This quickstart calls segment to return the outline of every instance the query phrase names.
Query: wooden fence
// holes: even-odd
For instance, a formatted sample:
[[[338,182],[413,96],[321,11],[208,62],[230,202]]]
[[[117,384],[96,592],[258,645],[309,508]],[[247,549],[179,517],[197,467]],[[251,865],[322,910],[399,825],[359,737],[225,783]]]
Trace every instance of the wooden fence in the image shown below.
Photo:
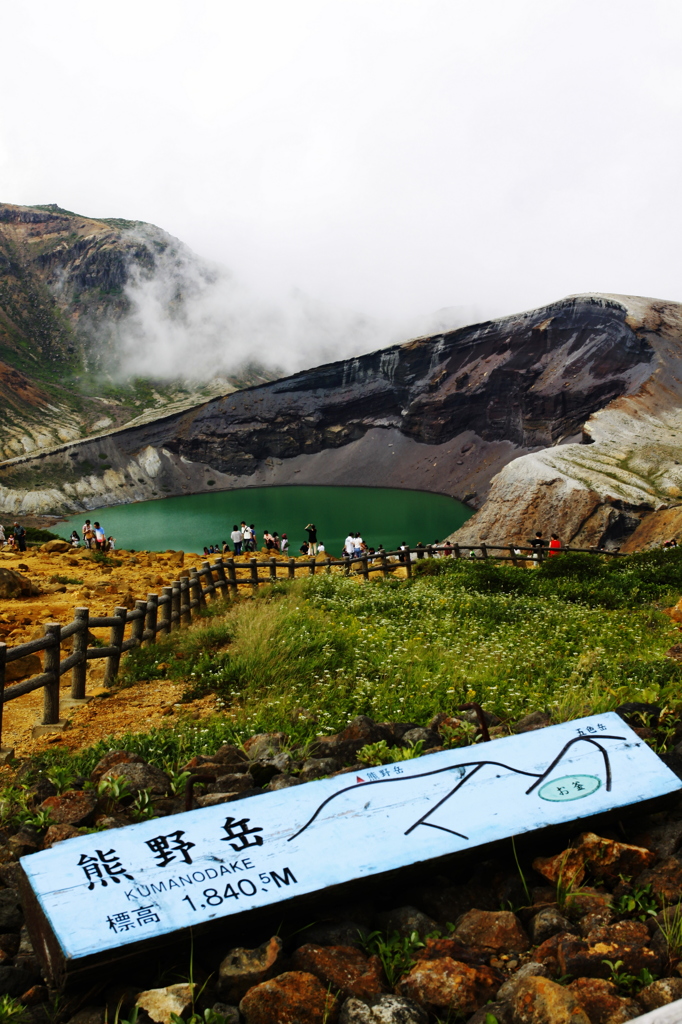
[[[386,577],[399,568],[404,568],[408,577],[412,576],[413,562],[423,558],[444,557],[462,558],[471,557],[510,560],[515,564],[522,564],[535,558],[531,547],[480,545],[422,545],[395,551],[379,551],[340,559],[271,558],[259,561],[256,557],[238,564],[231,558],[218,558],[212,565],[205,561],[200,569],[192,568],[178,580],[163,588],[162,594],[149,594],[146,600],[137,600],[133,610],[118,606],[112,616],[91,616],[87,607],[76,608],[73,621],[64,626],[53,622],[44,624],[44,636],[11,648],[0,642],[0,749],[2,745],[2,715],[5,703],[38,689],[44,689],[42,725],[57,725],[60,720],[60,678],[71,671],[71,700],[85,700],[87,663],[93,659],[107,658],[104,685],[111,685],[117,677],[122,654],[141,645],[155,643],[157,634],[165,635],[187,624],[210,603],[221,597],[237,596],[239,586],[254,587],[283,579],[295,579],[297,569],[308,573],[341,571],[348,576],[353,570],[368,579],[372,572],[380,572]],[[44,651],[43,673],[5,688],[6,666],[16,660]],[[89,646],[91,629],[109,628],[108,645]],[[618,554],[597,549],[563,549],[603,555]],[[71,653],[62,659],[62,648],[72,638]],[[268,569],[267,575],[259,575],[259,569]],[[546,550],[538,554],[541,559],[547,556]],[[238,576],[245,569],[249,575]]]

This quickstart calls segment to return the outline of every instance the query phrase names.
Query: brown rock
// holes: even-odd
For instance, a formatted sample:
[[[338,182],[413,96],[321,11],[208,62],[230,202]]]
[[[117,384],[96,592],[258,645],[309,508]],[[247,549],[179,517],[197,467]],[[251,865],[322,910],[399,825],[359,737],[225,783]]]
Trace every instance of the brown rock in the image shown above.
[[[649,934],[645,924],[633,921],[622,921],[590,933],[586,941],[572,936],[564,937],[558,946],[558,957],[561,973],[573,977],[608,978],[611,972],[604,960],[614,962],[621,960],[626,971],[635,974],[646,968],[655,974],[660,973],[666,958],[659,952],[647,946]]]
[[[345,762],[353,759],[358,750],[367,744],[377,742],[383,739],[391,746],[394,742],[392,731],[387,727],[375,722],[367,716],[360,715],[353,719],[347,728],[337,735],[318,737],[311,752],[315,758],[322,758],[333,757]]]
[[[228,1001],[236,1003],[245,995],[250,988],[274,976],[281,970],[283,960],[281,939],[275,936],[255,949],[235,948],[229,951],[219,966],[218,988],[220,992]]]
[[[529,714],[522,718],[513,728],[515,733],[520,733],[537,730],[551,725],[551,715],[541,711],[537,711]]]
[[[42,672],[42,663],[40,657],[36,654],[31,654],[6,664],[5,682],[17,682],[38,675]]]
[[[611,896],[607,893],[584,885],[579,891],[569,894],[566,901],[566,911],[572,918],[579,919],[589,915],[606,913],[611,908]]]
[[[338,1002],[314,975],[302,972],[290,971],[250,988],[238,1006],[247,1024],[312,1024],[335,1024],[338,1018]]]
[[[652,891],[660,902],[667,904],[678,903],[682,898],[682,863],[675,857],[670,857],[652,868],[647,868],[637,878],[635,883],[638,887],[642,886],[651,885]]]
[[[237,774],[224,774],[224,766],[220,766],[223,772],[219,777],[217,777],[215,783],[210,783],[207,788],[207,793],[239,793],[249,789],[253,788],[253,781],[249,773]]]
[[[244,750],[232,744],[223,744],[208,760],[226,765],[231,765],[237,763],[244,763],[248,765],[248,758]]]
[[[192,1006],[192,985],[184,983],[169,986],[162,988],[143,991],[137,996],[136,1005],[145,1011],[150,1018],[158,1024],[171,1024],[171,1015],[181,1016]]]
[[[39,594],[40,590],[25,577],[19,573],[4,567],[0,569],[0,598],[9,599],[15,599]]]
[[[447,1008],[452,1015],[471,1014],[493,997],[500,985],[500,976],[490,967],[472,967],[446,957],[434,960],[418,962],[404,979],[396,986],[400,994],[425,1006],[432,1011]]]
[[[497,952],[523,952],[529,948],[531,942],[515,914],[509,911],[492,911],[470,910],[460,920],[452,936],[463,944],[489,948]]]
[[[107,753],[98,763],[92,771],[90,777],[92,782],[98,783],[104,774],[110,769],[118,765],[126,763],[144,763],[144,759],[140,755],[124,750],[114,750]]]
[[[645,987],[638,993],[637,1000],[645,1011],[650,1011],[678,1000],[682,1000],[682,978],[669,977],[660,979]]]
[[[582,833],[571,847],[556,856],[536,858],[533,862],[533,868],[555,884],[561,879],[563,884],[581,885],[588,870],[596,877],[602,879],[614,879],[621,875],[636,876],[655,861],[656,855],[652,851],[602,838],[592,833]]]
[[[566,988],[546,978],[538,976],[531,976],[523,979],[516,988],[511,1000],[514,1024],[593,1024],[574,995]]]
[[[371,1001],[371,1005],[353,997],[349,998],[342,1006],[338,1024],[427,1024],[428,1017],[425,1011],[415,1003],[403,997],[391,994],[387,994]]]
[[[47,553],[52,552],[65,553],[71,550],[71,545],[66,540],[53,539],[41,545],[40,550]]]
[[[593,978],[578,978],[569,985],[568,989],[575,997],[593,1024],[620,1024],[628,1021],[640,1015],[642,1011],[641,1005],[633,999],[619,996],[615,985],[611,982],[603,979]]]
[[[572,925],[556,908],[550,907],[545,907],[536,914],[533,918],[530,925],[530,932],[531,938],[534,944],[540,945],[552,936],[558,933],[571,931]]]
[[[39,809],[49,812],[55,824],[76,826],[87,825],[93,820],[97,804],[97,794],[92,790],[69,790],[60,795],[49,797],[41,803]]]
[[[144,790],[149,790],[154,796],[167,796],[171,789],[169,777],[159,769],[142,761],[120,763],[109,769],[102,774],[100,782],[109,779],[124,779],[134,794]]]
[[[370,999],[386,990],[386,985],[383,970],[378,957],[374,956],[368,958],[358,949],[348,946],[330,946],[324,947],[311,944],[302,945],[292,956],[292,965],[294,970],[313,974],[326,986],[334,992],[339,992],[344,999],[353,996],[363,999]]]
[[[490,950],[479,947],[463,944],[452,938],[426,939],[425,947],[415,952],[415,960],[433,960],[445,957],[470,965],[487,965],[490,958]]]
[[[265,757],[271,757],[278,753],[283,745],[286,741],[286,734],[279,732],[274,733],[268,733],[256,734],[245,741],[244,748],[250,760],[255,760]]]
[[[78,829],[69,824],[56,824],[49,827],[45,835],[43,842],[43,848],[47,849],[55,844],[81,835]]]

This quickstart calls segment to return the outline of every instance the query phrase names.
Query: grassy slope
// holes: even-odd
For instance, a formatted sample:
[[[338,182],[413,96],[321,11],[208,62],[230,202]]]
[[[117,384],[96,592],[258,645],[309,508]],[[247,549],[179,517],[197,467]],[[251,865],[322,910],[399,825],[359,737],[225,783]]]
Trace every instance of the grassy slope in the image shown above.
[[[610,560],[574,554],[551,560],[537,571],[450,560],[423,563],[414,581],[387,580],[364,584],[338,576],[322,576],[261,589],[255,598],[213,608],[210,623],[173,634],[157,646],[130,655],[123,680],[175,677],[187,679],[189,697],[216,691],[224,700],[224,715],[210,723],[191,723],[115,741],[167,767],[176,767],[194,753],[210,753],[225,739],[241,741],[257,731],[282,730],[299,746],[322,732],[337,732],[356,714],[426,724],[431,716],[472,698],[510,723],[531,710],[549,710],[556,721],[613,708],[624,701],[639,700],[667,705],[674,720],[682,703],[682,667],[665,653],[680,638],[677,626],[659,610],[676,601],[682,592],[682,550],[666,553],[659,551]],[[113,744],[104,743],[76,757],[81,770],[86,770]]]

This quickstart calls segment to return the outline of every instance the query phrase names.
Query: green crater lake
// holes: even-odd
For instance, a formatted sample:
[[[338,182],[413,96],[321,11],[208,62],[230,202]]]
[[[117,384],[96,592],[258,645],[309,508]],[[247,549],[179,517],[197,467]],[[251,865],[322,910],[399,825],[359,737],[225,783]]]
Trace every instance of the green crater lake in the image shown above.
[[[72,517],[52,529],[67,539],[74,528],[79,534],[86,518],[100,522],[108,535],[115,537],[117,548],[162,551],[168,549],[202,552],[204,546],[219,545],[226,539],[232,548],[229,535],[233,525],[242,521],[255,524],[259,546],[265,529],[288,534],[291,554],[296,555],[307,536],[304,527],[310,522],[317,524],[318,538],[332,557],[340,556],[344,539],[349,531],[359,532],[369,546],[395,549],[404,541],[413,546],[420,541],[426,544],[442,539],[463,524],[474,512],[460,502],[447,496],[412,490],[359,487],[307,486],[282,486],[242,489],[175,497],[101,508]]]

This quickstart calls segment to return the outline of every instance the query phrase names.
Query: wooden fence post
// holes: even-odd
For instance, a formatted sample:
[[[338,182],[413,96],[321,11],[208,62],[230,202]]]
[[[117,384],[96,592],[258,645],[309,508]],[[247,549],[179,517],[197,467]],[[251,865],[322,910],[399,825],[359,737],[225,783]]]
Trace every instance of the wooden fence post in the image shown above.
[[[315,574],[316,568],[316,559],[312,558],[309,562],[308,566],[309,570],[309,575],[312,576]]]
[[[167,586],[162,588],[162,596],[166,599],[161,606],[161,614],[159,618],[159,630],[163,635],[167,635],[170,631],[171,627],[172,597],[172,587]]]
[[[210,594],[212,603],[215,599],[215,593],[216,589],[214,581],[211,567],[208,561],[202,563],[202,571],[206,579],[206,594]]]
[[[158,595],[154,593],[149,593],[147,599],[147,608],[145,624],[145,632],[149,634],[146,641],[146,645],[155,644],[156,639],[158,608]]]
[[[147,605],[146,601],[140,600],[135,601],[135,610],[140,613],[139,617],[132,620],[131,625],[131,639],[137,640],[137,647],[141,646],[144,629]]]
[[[224,564],[221,556],[214,564],[215,571],[218,577],[218,581],[220,585],[220,596],[225,599],[228,595],[228,589]]]
[[[59,623],[49,623],[44,626],[45,636],[52,638],[53,644],[45,649],[44,666],[44,672],[52,675],[52,681],[44,685],[43,690],[44,699],[43,706],[43,725],[51,725],[59,723],[59,700],[60,678],[59,674],[60,660],[60,643],[61,627]]]
[[[180,580],[172,581],[171,621],[170,626],[172,631],[176,630],[180,628],[181,587]]]
[[[370,580],[369,579],[368,558],[367,554],[364,554],[361,560],[361,567],[363,576],[366,581]]]
[[[86,693],[86,674],[87,670],[86,653],[88,646],[89,618],[89,609],[85,607],[77,607],[74,613],[75,620],[79,623],[79,627],[74,636],[72,651],[73,655],[77,653],[82,655],[82,661],[73,666],[71,680],[71,698],[75,700],[84,700]]]
[[[518,566],[518,559],[517,559],[515,546],[511,545],[509,548],[510,556],[514,566]]]
[[[277,560],[275,557],[270,557],[270,577],[273,581],[276,580],[276,576]]]
[[[482,554],[482,558],[486,559],[487,557],[488,559],[488,552],[486,544],[483,541],[480,546],[480,549]]]
[[[406,560],[405,564],[406,570],[406,574],[408,579],[412,577],[411,549],[408,546],[406,554]]]
[[[427,557],[429,558],[433,558],[434,556],[433,550],[433,546],[429,543],[427,546]]]
[[[5,682],[6,657],[7,651],[7,646],[4,642],[0,642],[0,750],[4,749],[2,746],[2,730],[4,703],[3,702]]]
[[[328,555],[324,561],[325,567],[325,573],[329,575],[330,573],[331,575],[331,559]]]
[[[453,547],[455,558],[459,558],[458,559],[462,557],[459,545],[458,543],[455,543]]]
[[[198,602],[197,608],[199,612],[206,606],[205,597],[201,583],[201,577],[195,567],[190,569],[190,576],[191,582],[195,589]]]
[[[190,625],[192,620],[191,616],[189,578],[188,576],[181,576],[179,581],[180,587],[180,622],[185,625]]]
[[[382,572],[383,577],[387,578],[389,574],[387,555],[385,549],[381,548],[380,553]]]
[[[238,587],[234,559],[231,558],[227,560],[227,573],[229,584],[229,589],[233,598],[237,597],[238,591]]]
[[[126,623],[127,609],[124,607],[116,607],[114,615],[119,621],[111,627],[109,646],[114,647],[115,651],[107,657],[107,661],[104,678],[104,686],[109,685],[113,683],[118,673],[121,655],[121,649],[124,637]]]
[[[258,565],[257,558],[253,558],[249,560],[250,562],[250,580],[253,587],[256,588],[258,587],[258,571],[257,567]]]
[[[295,579],[295,561],[293,558],[289,558],[288,563],[288,579]]]

